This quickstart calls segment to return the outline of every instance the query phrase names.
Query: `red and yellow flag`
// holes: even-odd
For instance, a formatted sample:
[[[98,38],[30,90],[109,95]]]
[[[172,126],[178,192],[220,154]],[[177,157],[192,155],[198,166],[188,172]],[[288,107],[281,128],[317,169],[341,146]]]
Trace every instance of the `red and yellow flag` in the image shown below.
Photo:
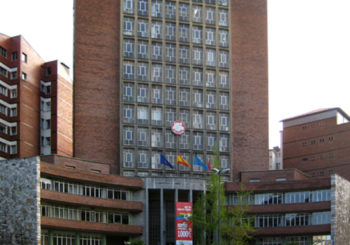
[[[177,163],[185,166],[189,168],[191,168],[191,165],[184,159],[183,158],[180,154],[177,154]]]

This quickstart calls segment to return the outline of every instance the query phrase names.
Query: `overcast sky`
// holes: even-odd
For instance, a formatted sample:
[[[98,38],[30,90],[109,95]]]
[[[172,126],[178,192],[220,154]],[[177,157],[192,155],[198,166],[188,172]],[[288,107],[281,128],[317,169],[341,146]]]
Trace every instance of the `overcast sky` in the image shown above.
[[[350,100],[349,96],[350,72],[350,0],[268,0],[269,42],[269,122],[270,148],[280,144],[280,133],[281,127],[280,120],[320,108],[340,107],[346,112],[350,114]],[[1,0],[0,32],[10,36],[22,34],[44,60],[48,61],[58,59],[72,68],[73,44],[73,0]]]

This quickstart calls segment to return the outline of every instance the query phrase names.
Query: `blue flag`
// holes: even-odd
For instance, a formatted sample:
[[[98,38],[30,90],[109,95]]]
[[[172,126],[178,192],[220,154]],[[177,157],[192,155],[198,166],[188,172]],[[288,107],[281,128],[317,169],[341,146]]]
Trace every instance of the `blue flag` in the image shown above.
[[[194,160],[193,165],[197,165],[201,166],[204,170],[209,170],[207,166],[196,156],[198,155],[194,155]]]
[[[172,169],[175,167],[167,160],[163,154],[160,154],[160,163],[169,167]]]

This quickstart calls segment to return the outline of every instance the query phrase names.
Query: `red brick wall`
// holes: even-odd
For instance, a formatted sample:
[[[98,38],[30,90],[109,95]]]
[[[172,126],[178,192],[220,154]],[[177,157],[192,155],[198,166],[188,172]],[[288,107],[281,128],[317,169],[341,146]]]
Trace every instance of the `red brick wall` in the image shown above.
[[[113,173],[119,173],[119,80],[120,30],[120,1],[109,0],[103,1],[81,0],[77,0],[75,4],[75,41],[74,54],[75,58],[74,71],[74,155],[79,158],[102,162],[106,162],[110,164]]]
[[[264,0],[257,1],[253,0],[231,0],[231,45],[232,55],[231,59],[232,67],[232,137],[233,142],[232,161],[233,177],[235,182],[238,178],[239,171],[256,170],[267,170],[269,166],[268,143],[268,80],[267,47],[267,2]]]

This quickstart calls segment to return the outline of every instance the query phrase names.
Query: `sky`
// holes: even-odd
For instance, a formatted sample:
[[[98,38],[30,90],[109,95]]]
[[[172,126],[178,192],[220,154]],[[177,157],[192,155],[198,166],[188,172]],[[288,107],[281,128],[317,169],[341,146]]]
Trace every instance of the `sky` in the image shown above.
[[[350,17],[350,0],[268,0],[269,93],[269,148],[280,145],[281,120],[321,108],[339,107],[350,114]],[[22,35],[41,56],[46,61],[58,59],[73,68],[73,0],[1,0],[0,33],[10,36]]]

